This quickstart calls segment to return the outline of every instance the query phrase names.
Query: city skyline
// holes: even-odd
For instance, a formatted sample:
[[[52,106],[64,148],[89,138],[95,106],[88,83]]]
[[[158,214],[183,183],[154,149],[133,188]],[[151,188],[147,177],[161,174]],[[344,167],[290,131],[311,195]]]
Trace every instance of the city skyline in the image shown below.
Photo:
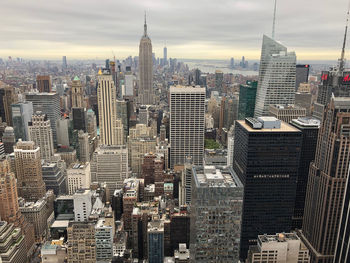
[[[225,1],[219,5],[210,1],[193,1],[189,3],[182,1],[144,1],[134,0],[130,2],[110,1],[105,4],[89,1],[62,1],[51,3],[43,1],[19,3],[19,0],[11,1],[5,0],[0,16],[0,21],[4,26],[0,31],[2,38],[0,42],[0,57],[22,57],[28,59],[60,59],[64,54],[70,59],[101,59],[105,57],[111,57],[114,52],[118,58],[137,54],[143,20],[143,12],[147,11],[149,33],[154,45],[154,53],[161,58],[165,41],[168,48],[169,57],[200,59],[226,59],[244,56],[250,60],[259,58],[263,33],[271,37],[273,10],[273,0]],[[347,1],[338,0],[320,4],[317,0],[307,1],[297,0],[292,3],[278,2],[276,20],[276,39],[296,51],[298,59],[323,60],[333,60],[339,56],[345,20]],[[18,13],[15,17],[8,14]],[[115,15],[110,10],[116,10]]]

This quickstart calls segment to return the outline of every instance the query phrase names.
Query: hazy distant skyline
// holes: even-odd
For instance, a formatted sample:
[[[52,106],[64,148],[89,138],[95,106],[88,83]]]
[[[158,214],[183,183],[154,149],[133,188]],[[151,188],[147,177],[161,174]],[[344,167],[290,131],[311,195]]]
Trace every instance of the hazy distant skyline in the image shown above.
[[[147,11],[148,32],[152,40],[153,50],[157,57],[161,57],[165,41],[168,48],[168,57],[202,59],[228,59],[233,56],[237,61],[243,55],[249,60],[259,59],[263,33],[271,36],[273,11],[273,0],[223,0],[219,1],[205,0],[137,0],[122,1],[118,0],[93,1],[89,0],[59,0],[55,1],[39,0],[2,0],[0,12],[0,57],[4,58],[8,56],[39,59],[61,59],[64,54],[68,59],[104,59],[113,57],[112,49],[118,59],[138,55],[138,45],[143,32],[144,11]],[[295,51],[299,60],[335,60],[339,57],[342,44],[348,0],[295,0],[291,1],[277,0],[276,40],[281,41],[291,51]]]

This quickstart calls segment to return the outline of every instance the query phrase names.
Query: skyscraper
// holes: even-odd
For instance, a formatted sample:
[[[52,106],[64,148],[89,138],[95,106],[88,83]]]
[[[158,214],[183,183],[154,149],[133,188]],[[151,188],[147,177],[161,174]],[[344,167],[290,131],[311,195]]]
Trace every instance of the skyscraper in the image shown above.
[[[294,211],[298,171],[302,138],[302,133],[296,128],[273,117],[260,117],[259,119],[251,118],[236,121],[235,126],[234,156],[233,163],[233,168],[244,186],[244,194],[242,222],[242,230],[240,248],[240,256],[241,260],[246,260],[249,245],[255,245],[258,234],[274,234],[280,232],[290,232],[292,225],[292,218]]]
[[[248,81],[247,80],[246,85],[240,85],[239,99],[238,114],[238,120],[242,120],[249,117],[253,117],[254,115],[255,103],[256,99],[256,95],[258,82],[256,81]]]
[[[255,110],[254,117],[267,116],[269,112],[269,104],[294,104],[295,98],[295,85],[296,63],[296,56],[294,52],[287,52],[287,48],[278,42],[264,35],[263,39],[260,63],[258,84],[256,98]]]
[[[100,69],[98,77],[98,87],[97,91],[98,101],[98,110],[99,120],[100,136],[101,144],[108,145],[114,145],[121,144],[118,141],[118,137],[116,105],[116,91],[112,77],[112,76],[108,70],[101,71]]]
[[[302,142],[300,160],[298,167],[299,167],[297,183],[296,196],[294,212],[293,219],[293,229],[301,229],[303,220],[305,200],[308,179],[309,175],[309,171],[310,163],[314,160],[315,156],[320,121],[314,118],[308,117],[302,117],[297,119],[293,119],[289,124],[299,129],[302,133]]]
[[[14,146],[16,142],[14,130],[12,127],[8,126],[5,129],[2,139],[2,141],[4,145],[4,149],[5,153],[9,154],[13,152],[14,150]]]
[[[59,94],[55,93],[38,93],[32,92],[34,93],[27,93],[26,95],[26,99],[27,101],[31,101],[33,105],[33,112],[41,111],[42,113],[47,115],[47,116],[50,121],[52,132],[53,137],[53,141],[55,148],[57,145],[57,122],[60,118],[61,116],[60,103],[60,98]]]
[[[31,102],[22,102],[20,103],[13,104],[11,105],[12,109],[12,121],[16,139],[29,140],[28,126],[28,122],[30,122],[33,112],[33,106]]]
[[[224,169],[219,169],[214,166],[194,166],[193,171],[191,214],[190,249],[193,262],[239,262],[239,243],[241,231],[242,206],[243,202],[243,185],[236,175],[233,173],[232,168]]]
[[[167,56],[167,47],[165,46],[163,50],[163,65],[166,66],[168,65]]]
[[[15,93],[15,89],[11,86],[8,86],[0,88],[0,116],[2,119],[2,121],[6,122],[8,126],[12,126],[11,104],[15,103],[18,101],[18,97]]]
[[[37,75],[36,82],[36,87],[39,92],[45,92],[50,93],[52,90],[52,86],[51,77],[48,75]]]
[[[306,64],[300,64],[296,65],[296,80],[295,91],[297,91],[301,83],[307,83],[308,81],[310,65]]]
[[[140,82],[138,95],[139,97],[139,104],[150,105],[154,104],[153,76],[153,68],[152,49],[152,45],[151,40],[147,34],[147,30],[146,17],[145,18],[144,29],[144,33],[141,39],[139,47],[139,80]]]
[[[315,157],[310,166],[308,183],[307,187],[302,232],[302,239],[306,241],[311,254],[312,262],[320,262],[324,263],[333,262],[334,257],[338,231],[342,209],[343,202],[349,170],[350,148],[349,132],[350,128],[349,122],[350,114],[350,97],[336,97],[332,96],[331,100],[326,110],[323,115],[323,120],[319,132]]]
[[[72,82],[71,89],[71,99],[72,105],[71,103],[72,108],[83,108],[84,106],[84,93],[82,84],[80,79],[76,76],[75,76]]]
[[[170,90],[170,142],[171,146],[170,151],[170,164],[171,168],[178,164],[183,165],[185,162],[185,158],[189,156],[192,157],[193,164],[198,165],[202,165],[203,161],[204,143],[205,115],[205,88],[195,87],[175,86],[177,87],[171,86]]]
[[[43,181],[41,164],[40,149],[39,147],[35,146],[34,142],[30,141],[23,141],[19,140],[15,148],[15,162],[16,174],[18,189],[18,195],[23,198],[27,201],[36,201],[45,196],[46,190],[44,181]]]
[[[62,59],[62,69],[64,72],[67,68],[67,60],[66,56],[63,56]]]
[[[34,142],[36,146],[40,147],[41,159],[44,159],[46,161],[50,161],[54,153],[53,139],[52,135],[52,131],[50,123],[50,121],[47,117],[47,115],[40,112],[36,112],[32,117],[32,121],[28,123],[30,124],[28,125],[29,133],[29,140],[33,141]]]

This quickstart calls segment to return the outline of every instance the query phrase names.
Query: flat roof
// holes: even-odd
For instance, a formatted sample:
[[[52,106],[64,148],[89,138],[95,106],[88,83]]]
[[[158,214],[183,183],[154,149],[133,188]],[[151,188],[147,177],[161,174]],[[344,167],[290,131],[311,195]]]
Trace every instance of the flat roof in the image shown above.
[[[51,226],[51,228],[67,228],[69,224],[69,220],[55,220]]]
[[[237,122],[243,127],[250,132],[288,132],[301,132],[298,129],[290,125],[285,122],[281,121],[281,127],[279,128],[268,129],[264,128],[259,129],[255,129],[251,127],[247,124],[246,125],[245,120],[239,120],[235,121]],[[265,117],[263,118],[268,118],[266,117]]]

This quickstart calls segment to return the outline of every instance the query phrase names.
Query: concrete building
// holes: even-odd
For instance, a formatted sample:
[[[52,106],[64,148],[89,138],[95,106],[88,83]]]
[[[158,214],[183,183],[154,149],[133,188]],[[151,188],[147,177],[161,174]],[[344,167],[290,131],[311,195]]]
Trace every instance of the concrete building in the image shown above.
[[[74,108],[84,108],[84,93],[82,84],[80,79],[78,78],[80,77],[75,76],[72,82],[71,87],[71,107]]]
[[[77,163],[73,163],[67,170],[68,193],[68,194],[72,195],[79,189],[89,189],[90,187],[91,182],[90,167],[90,163],[88,162],[84,164]]]
[[[23,141],[19,140],[15,147],[14,153],[15,155],[15,167],[18,189],[18,195],[23,198],[27,201],[36,201],[41,198],[44,197],[46,192],[45,183],[42,176],[42,174],[40,148],[35,146],[34,142],[30,141]]]
[[[156,140],[155,138],[145,137],[141,137],[141,138],[129,140],[129,148],[128,146],[129,153],[129,157],[130,165],[132,173],[137,175],[141,175],[142,170],[142,166],[144,159],[144,155],[147,153],[151,152],[155,152],[156,148]]]
[[[109,224],[108,223],[104,218],[100,218],[102,219],[99,219],[95,227],[95,231],[96,251],[96,262],[110,262],[113,256],[113,237],[114,239],[113,226]]]
[[[36,80],[36,88],[39,92],[43,93],[44,92],[48,93],[52,92],[52,84],[51,77],[48,75],[37,75]]]
[[[91,163],[91,180],[96,181],[100,183],[106,183],[110,193],[112,196],[115,190],[123,187],[123,183],[126,178],[128,178],[128,151],[126,147],[122,145],[118,146],[110,146],[102,145],[95,150]]]
[[[66,118],[67,119],[59,119],[57,122],[57,145],[63,147],[68,147],[70,146],[69,137],[69,132],[70,120]]]
[[[295,105],[306,109],[306,116],[311,116],[311,112],[313,104],[312,101],[312,94],[310,93],[304,93],[299,92],[295,93]]]
[[[295,233],[281,233],[274,235],[258,235],[258,242],[256,246],[250,246],[248,253],[248,258],[247,263],[261,263],[265,262],[274,263],[309,263],[310,261],[309,251],[305,245]]]
[[[144,29],[144,33],[141,39],[139,47],[139,79],[140,87],[139,85],[138,95],[139,103],[143,105],[152,105],[156,102],[154,101],[153,78],[153,70],[152,49],[152,45],[151,40],[147,34],[147,30],[146,17],[145,18]]]
[[[2,141],[4,145],[4,150],[6,154],[9,154],[14,152],[14,145],[16,144],[16,140],[14,131],[13,127],[7,126],[4,131],[2,138]]]
[[[17,227],[22,223],[23,219],[19,210],[18,199],[16,180],[14,173],[11,171],[9,159],[4,158],[0,160],[0,216],[1,220],[4,220],[10,223],[15,223]]]
[[[117,133],[117,129],[116,98],[116,89],[113,80],[112,76],[108,70],[102,71],[100,70],[98,77],[98,87],[97,91],[98,101],[99,126],[100,134],[100,138],[101,144],[106,145],[117,145],[121,143],[117,141],[118,136]]]
[[[77,153],[79,161],[82,163],[90,162],[90,149],[89,138],[89,134],[87,133],[85,133],[81,130],[79,130],[78,135],[78,149]]]
[[[34,225],[34,229],[35,237],[36,242],[41,242],[47,237],[48,233],[48,215],[49,211],[47,209],[47,200],[43,198],[35,202],[20,202],[20,210],[25,219],[29,222]]]
[[[295,105],[285,105],[277,104],[275,105],[270,105],[269,108],[269,115],[281,120],[287,123],[291,123],[292,119],[296,119],[300,117],[305,117],[306,115],[306,109]]]
[[[141,105],[139,108],[139,123],[148,126],[149,118],[148,107],[145,105]]]
[[[188,248],[187,250],[186,244],[179,244],[179,249],[174,252],[175,263],[185,263],[190,262],[190,252]]]
[[[292,219],[294,212],[296,193],[298,171],[302,144],[302,132],[298,129],[273,117],[261,117],[257,119],[253,118],[248,118],[244,121],[240,120],[236,121],[235,130],[233,169],[240,179],[244,186],[244,195],[242,223],[242,230],[240,246],[240,259],[245,261],[250,244],[255,246],[257,236],[262,233],[270,234],[274,234],[279,231],[290,232],[292,227]]]
[[[47,93],[43,92],[45,93],[26,93],[26,101],[28,101],[32,102],[33,106],[33,112],[41,111],[42,113],[47,115],[47,117],[50,121],[51,128],[52,130],[53,141],[55,148],[57,145],[57,122],[61,117],[60,98],[58,94],[56,93]]]
[[[183,165],[186,157],[191,155],[194,165],[200,165],[203,163],[204,141],[205,115],[205,88],[177,86],[175,87],[170,87],[170,145],[171,143],[170,152],[170,167],[172,168],[176,165]]]
[[[135,79],[134,75],[130,72],[126,72],[125,75],[124,90],[122,94],[124,96],[133,96],[134,94],[134,85]]]
[[[90,216],[92,209],[92,202],[91,197],[92,199],[92,194],[91,190],[85,189],[80,189],[75,192],[73,196],[74,204],[74,211],[75,221],[83,222],[87,221],[89,216]]]
[[[95,231],[95,227],[93,223],[79,222],[70,222],[67,230],[68,234],[68,263],[96,263],[96,250]]]
[[[275,40],[264,35],[263,39],[260,63],[259,72],[259,77],[256,98],[254,117],[267,116],[269,113],[269,105],[274,104],[294,104],[295,98],[296,67],[296,56],[294,52],[287,52],[287,48]]]
[[[31,102],[22,102],[20,103],[13,104],[11,105],[12,113],[12,121],[15,134],[16,140],[21,139],[25,141],[30,139],[29,138],[28,122],[30,122],[33,114],[33,106]]]
[[[194,166],[193,171],[191,213],[191,229],[190,233],[191,237],[190,242],[191,259],[196,262],[239,262],[239,253],[241,229],[241,224],[243,200],[243,185],[231,168],[227,169],[220,169],[213,166],[203,166],[205,167]]]
[[[14,263],[27,262],[27,257],[25,241],[24,237],[20,228],[15,228],[13,224],[8,223],[5,221],[0,221],[0,262],[5,263]]]
[[[42,114],[41,112],[36,112],[32,117],[32,121],[28,123],[30,124],[28,125],[29,133],[29,140],[33,141],[34,142],[36,146],[40,147],[41,159],[45,160],[45,161],[49,162],[54,153],[54,147],[53,142],[52,131],[50,123],[50,120],[48,119],[46,114]]]

